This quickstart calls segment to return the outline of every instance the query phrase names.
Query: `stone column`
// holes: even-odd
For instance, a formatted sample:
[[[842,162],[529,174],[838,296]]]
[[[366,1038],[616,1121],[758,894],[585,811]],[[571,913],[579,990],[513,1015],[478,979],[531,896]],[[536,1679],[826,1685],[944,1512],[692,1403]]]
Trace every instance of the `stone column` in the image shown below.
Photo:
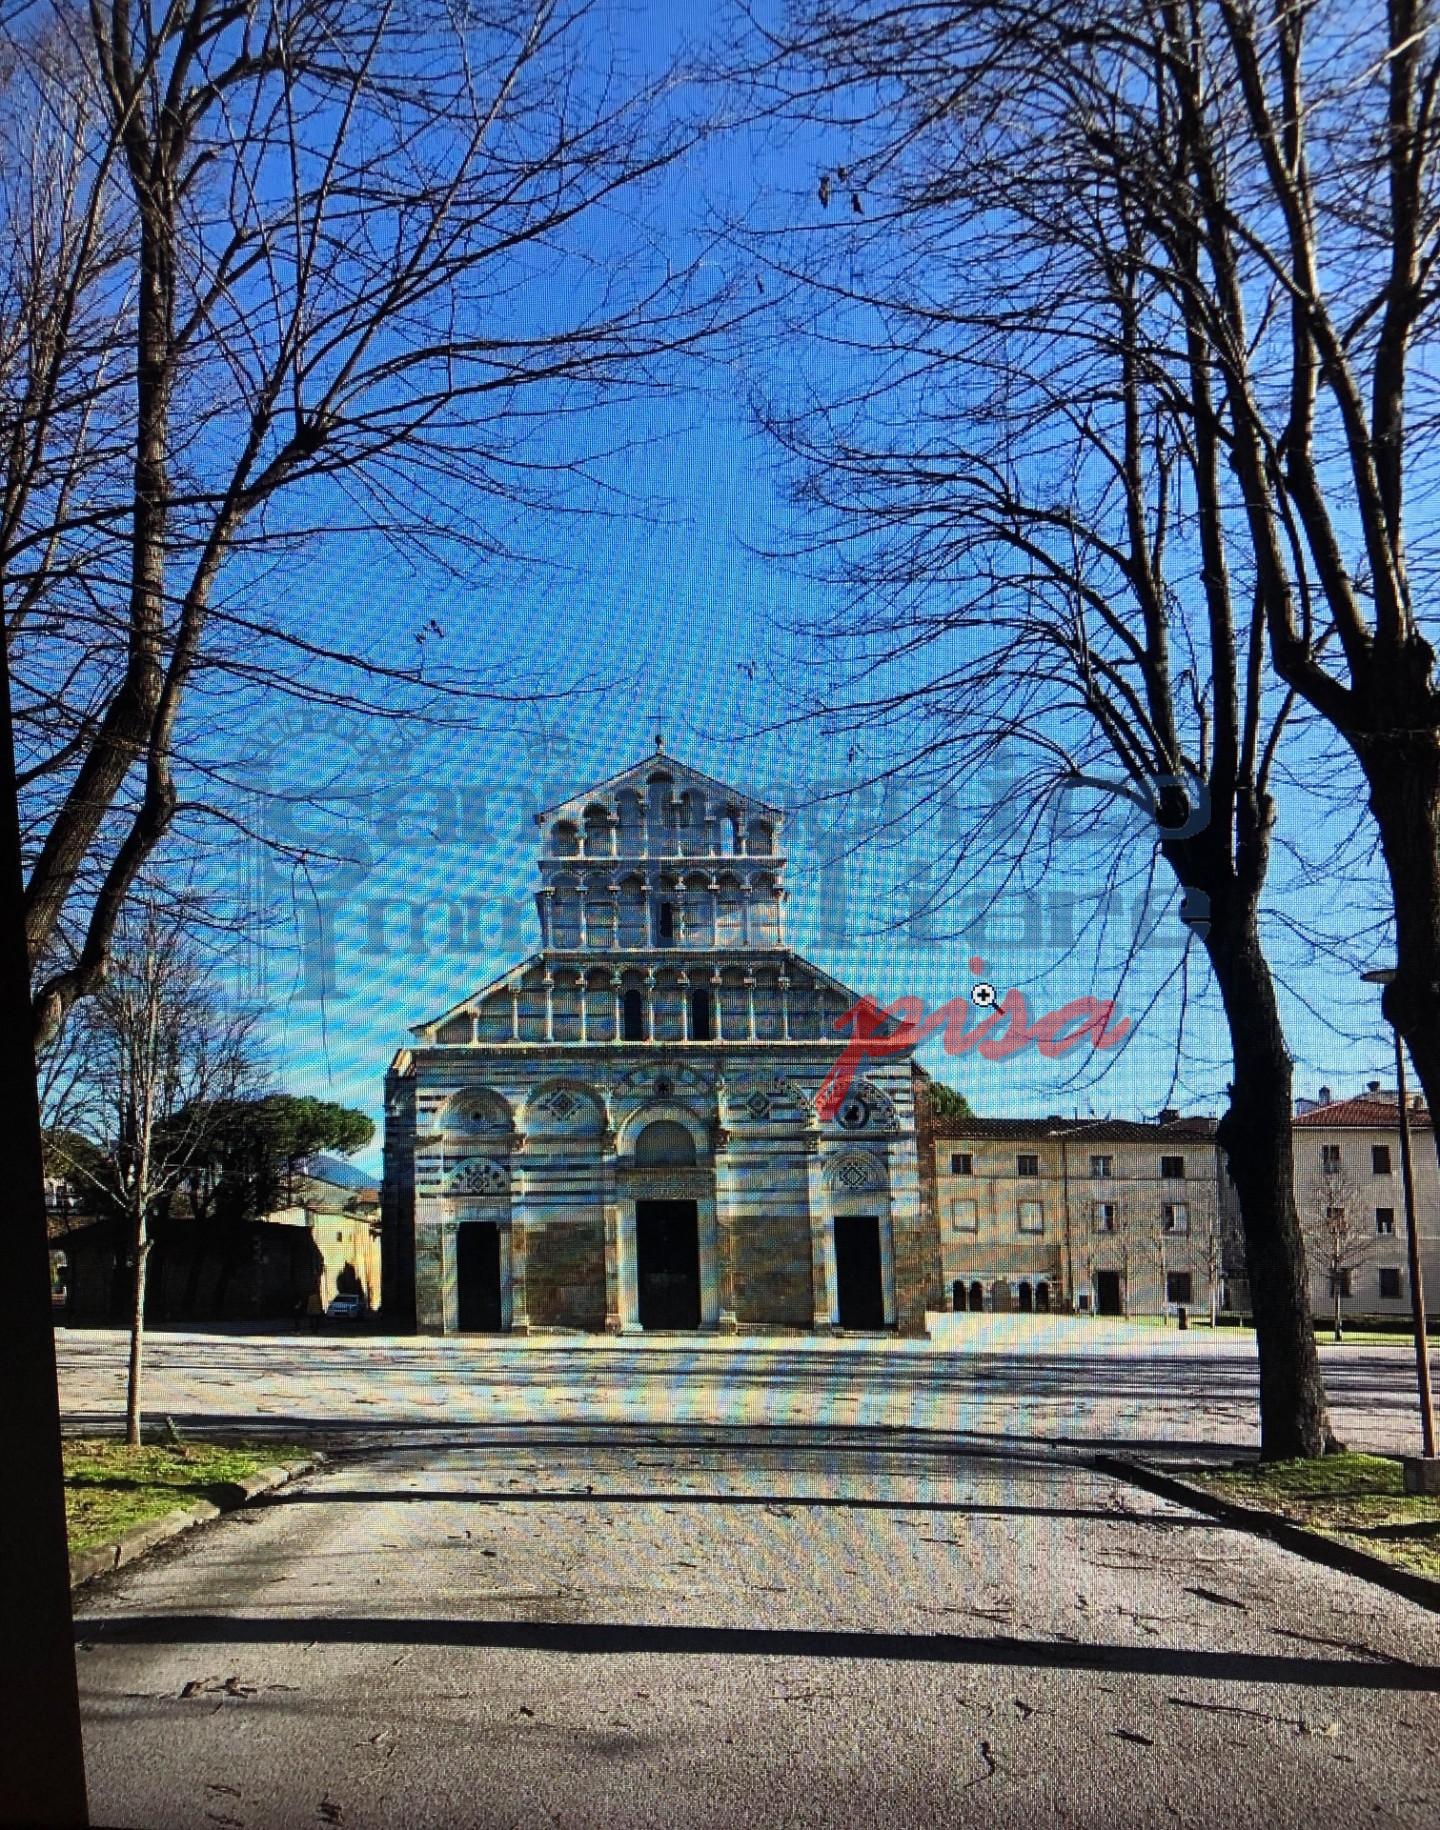
[[[682,1040],[687,1041],[692,1039],[691,1007],[690,998],[691,982],[688,972],[681,968],[677,976],[681,1008]]]
[[[519,987],[512,984],[509,991],[511,1017],[510,1030],[510,1039],[513,1043],[519,1039],[519,1004],[520,994]]]
[[[614,1040],[621,1040],[623,1032],[622,1018],[623,1010],[623,981],[621,973],[618,969],[612,971],[611,976],[614,1010]]]
[[[587,973],[582,970],[576,974],[576,985],[579,1004],[579,1040],[583,1043],[588,1042],[588,1018]]]
[[[602,1138],[601,1178],[601,1195],[603,1216],[606,1293],[605,1333],[618,1334],[622,1329],[621,1277],[616,1145],[614,1129],[607,1129]]]
[[[723,1079],[716,1086],[717,1114],[714,1138],[713,1166],[715,1193],[715,1207],[717,1332],[734,1335],[738,1330],[734,1281],[734,1210],[726,1125],[727,1112]]]
[[[783,972],[778,979],[781,1002],[781,1029],[782,1039],[788,1041],[790,1037],[788,996],[791,981]]]
[[[756,1038],[755,987],[756,982],[753,970],[747,970],[744,975],[747,1004],[747,1039],[753,1042]]]
[[[510,1332],[527,1335],[529,1326],[526,1284],[526,1248],[527,1172],[511,1155],[510,1287],[511,1297]],[[517,1133],[515,1149],[523,1151],[524,1139]]]
[[[542,949],[547,949],[551,946],[552,923],[552,905],[555,892],[552,887],[547,886],[539,892],[539,908]]]
[[[628,1195],[623,1195],[616,1201],[616,1255],[618,1310],[618,1332],[623,1334],[640,1332],[638,1308],[638,1280],[635,1203]]]
[[[589,944],[588,929],[588,899],[586,883],[582,879],[577,889],[577,898],[579,933],[580,949],[588,949]]]
[[[751,906],[752,886],[748,877],[741,880],[739,887],[740,895],[741,927],[742,927],[741,944],[747,948],[751,942]]]
[[[656,970],[652,966],[646,969],[644,981],[645,1005],[645,1023],[646,1041],[655,1040],[655,1021],[654,996],[656,985]]]
[[[552,973],[547,970],[544,975],[543,980],[545,999],[545,1039],[547,1043],[554,1041],[554,978]]]
[[[831,1267],[833,1248],[825,1200],[819,1134],[812,1131],[805,1136],[807,1189],[812,1247],[812,1283],[814,1328],[817,1333],[829,1333],[839,1323]]]
[[[711,972],[712,1014],[712,1027],[714,1039],[718,1042],[724,1040],[720,993],[722,982],[721,972],[718,966]]]

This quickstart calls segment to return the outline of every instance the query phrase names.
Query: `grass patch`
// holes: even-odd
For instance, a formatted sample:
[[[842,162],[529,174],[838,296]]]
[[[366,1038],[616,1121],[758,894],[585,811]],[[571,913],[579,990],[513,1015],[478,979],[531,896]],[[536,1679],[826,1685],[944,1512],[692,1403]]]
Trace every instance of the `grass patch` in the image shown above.
[[[68,1538],[72,1553],[111,1541],[126,1529],[202,1499],[215,1499],[225,1484],[245,1478],[264,1467],[299,1456],[303,1451],[288,1445],[145,1444],[136,1449],[111,1439],[66,1439],[63,1448]]]
[[[1240,1504],[1275,1513],[1300,1526],[1367,1551],[1408,1570],[1440,1580],[1440,1498],[1405,1494],[1401,1462],[1389,1457],[1346,1453],[1314,1460],[1274,1463],[1252,1463],[1190,1476],[1198,1485]]]

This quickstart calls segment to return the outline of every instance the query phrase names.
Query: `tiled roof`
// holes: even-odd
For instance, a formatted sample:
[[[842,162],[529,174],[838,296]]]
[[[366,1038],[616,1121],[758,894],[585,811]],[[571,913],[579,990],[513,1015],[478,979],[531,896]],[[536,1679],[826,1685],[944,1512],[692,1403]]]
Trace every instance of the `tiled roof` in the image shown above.
[[[1361,1097],[1341,1100],[1308,1111],[1295,1117],[1294,1126],[1304,1128],[1358,1128],[1398,1130],[1399,1118],[1396,1101]],[[1424,1129],[1431,1127],[1428,1110],[1412,1107],[1410,1117],[1413,1127]]]
[[[970,1118],[937,1118],[933,1129],[937,1139],[1009,1139],[1018,1140],[1051,1139],[1073,1141],[1114,1142],[1184,1140],[1213,1140],[1217,1120],[1207,1117],[1184,1117],[1165,1123],[1136,1122],[1109,1118],[1066,1119],[1062,1117],[1021,1118]]]

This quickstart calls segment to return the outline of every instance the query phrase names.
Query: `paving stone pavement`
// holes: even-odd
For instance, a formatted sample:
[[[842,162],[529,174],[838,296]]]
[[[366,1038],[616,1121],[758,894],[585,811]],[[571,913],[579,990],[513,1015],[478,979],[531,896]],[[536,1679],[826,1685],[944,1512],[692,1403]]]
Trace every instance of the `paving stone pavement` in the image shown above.
[[[842,1344],[711,1350],[663,1340],[601,1349],[355,1341],[184,1340],[156,1338],[150,1402],[196,1420],[282,1431],[324,1424],[335,1459],[320,1473],[81,1592],[77,1627],[95,1822],[122,1826],[657,1825],[1287,1825],[1432,1824],[1440,1740],[1440,1616],[1093,1471],[1086,1457],[1118,1439],[1221,1453],[1251,1429],[1253,1371],[1242,1353],[1053,1351],[1020,1370],[1012,1344],[982,1356]],[[1347,1363],[1345,1411],[1403,1429],[1403,1356]],[[111,1403],[109,1344],[72,1335],[61,1346],[72,1423]]]

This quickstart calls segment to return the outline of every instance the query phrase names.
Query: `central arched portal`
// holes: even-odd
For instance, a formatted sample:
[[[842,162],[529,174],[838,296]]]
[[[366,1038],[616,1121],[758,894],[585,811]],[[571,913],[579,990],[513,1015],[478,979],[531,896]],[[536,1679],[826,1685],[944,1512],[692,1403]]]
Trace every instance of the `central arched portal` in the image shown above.
[[[636,1202],[636,1249],[639,1323],[643,1329],[697,1329],[701,1321],[701,1306],[697,1202],[693,1200],[641,1200]]]

